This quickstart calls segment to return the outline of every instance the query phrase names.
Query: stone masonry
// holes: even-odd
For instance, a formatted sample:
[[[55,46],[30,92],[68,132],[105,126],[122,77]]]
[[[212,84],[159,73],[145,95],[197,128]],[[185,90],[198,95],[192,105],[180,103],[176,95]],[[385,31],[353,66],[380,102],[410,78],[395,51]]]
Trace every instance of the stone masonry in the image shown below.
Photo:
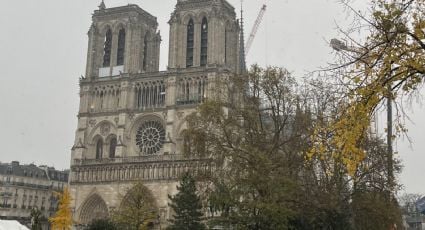
[[[218,96],[216,84],[218,79],[228,78],[239,72],[239,27],[234,8],[225,0],[178,0],[174,11],[171,15],[168,66],[167,71],[159,72],[159,50],[161,37],[157,30],[156,18],[136,5],[108,8],[102,3],[92,16],[93,22],[88,33],[89,40],[87,56],[86,76],[80,79],[80,103],[77,127],[71,160],[70,189],[73,199],[72,205],[76,227],[85,225],[96,219],[108,217],[112,211],[120,206],[122,198],[135,181],[141,180],[154,196],[159,213],[155,228],[166,226],[171,214],[168,204],[168,195],[175,194],[179,176],[186,171],[212,171],[211,165],[204,159],[186,158],[182,156],[183,134],[186,126],[185,117],[194,111],[198,105],[207,99]]]

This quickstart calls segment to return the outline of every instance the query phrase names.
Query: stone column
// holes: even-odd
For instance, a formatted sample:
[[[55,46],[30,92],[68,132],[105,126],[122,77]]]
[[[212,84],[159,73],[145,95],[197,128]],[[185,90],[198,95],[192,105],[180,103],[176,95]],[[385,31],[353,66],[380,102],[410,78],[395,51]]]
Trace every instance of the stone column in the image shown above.
[[[112,43],[111,50],[110,67],[111,74],[113,66],[116,66],[117,60],[117,54],[118,44],[118,40],[119,28],[117,31],[113,31],[112,34]],[[127,38],[127,33],[126,35],[126,40]]]
[[[94,47],[95,32],[96,28],[93,23],[88,32],[88,43],[87,58],[86,69],[86,73],[85,77],[90,78],[93,76],[93,64],[95,52],[95,45]]]
[[[170,21],[169,38],[169,45],[168,68],[175,68],[176,65],[175,60],[177,44],[176,37],[177,30],[177,26],[175,22],[174,21]]]

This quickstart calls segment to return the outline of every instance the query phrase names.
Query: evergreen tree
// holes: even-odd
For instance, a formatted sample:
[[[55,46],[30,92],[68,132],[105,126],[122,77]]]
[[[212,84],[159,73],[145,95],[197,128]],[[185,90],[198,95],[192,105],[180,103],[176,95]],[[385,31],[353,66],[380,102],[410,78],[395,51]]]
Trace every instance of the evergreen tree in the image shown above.
[[[196,193],[196,189],[195,180],[187,173],[183,175],[180,185],[181,186],[177,186],[178,192],[175,196],[168,196],[171,201],[170,207],[174,210],[175,214],[173,220],[171,220],[171,226],[167,229],[174,230],[199,230],[206,229],[205,225],[201,221],[202,214],[201,209],[202,207],[199,196]]]

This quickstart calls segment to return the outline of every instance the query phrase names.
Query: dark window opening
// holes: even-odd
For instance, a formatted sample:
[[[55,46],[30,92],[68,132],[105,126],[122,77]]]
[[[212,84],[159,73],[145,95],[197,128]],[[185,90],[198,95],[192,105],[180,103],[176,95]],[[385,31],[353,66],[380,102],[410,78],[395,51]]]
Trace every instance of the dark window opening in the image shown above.
[[[187,27],[187,41],[186,60],[186,67],[190,67],[193,66],[193,60],[194,42],[194,24],[192,19],[190,19],[188,24]]]
[[[100,159],[102,158],[103,150],[103,142],[100,138],[97,142],[96,147],[96,159]]]
[[[105,36],[104,47],[103,63],[103,67],[107,67],[110,66],[111,55],[112,41],[112,33],[111,29],[108,29]]]
[[[142,67],[145,72],[146,70],[147,65],[148,49],[148,34],[146,34],[144,38],[144,42],[143,55],[143,60]]]
[[[114,159],[116,150],[117,142],[116,138],[112,138],[110,142],[109,157]]]
[[[125,33],[125,29],[120,29],[118,36],[118,41],[117,58],[117,65],[123,65],[124,63],[125,45],[125,39],[126,35]]]
[[[225,31],[225,35],[224,50],[224,63],[227,64],[227,49],[228,37],[227,39],[228,34],[227,27]]]
[[[206,18],[204,17],[202,21],[201,28],[201,51],[200,62],[201,66],[206,66],[207,62],[208,44],[208,23]]]

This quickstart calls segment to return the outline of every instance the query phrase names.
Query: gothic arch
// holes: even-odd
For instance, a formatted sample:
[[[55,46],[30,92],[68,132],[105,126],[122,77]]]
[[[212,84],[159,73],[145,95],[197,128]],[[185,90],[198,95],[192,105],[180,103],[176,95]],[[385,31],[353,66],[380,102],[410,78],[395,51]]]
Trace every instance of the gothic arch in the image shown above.
[[[103,24],[100,28],[102,28],[98,31],[101,33],[98,33],[102,36],[105,36],[107,31],[109,30],[107,29],[111,29],[112,32],[113,30],[113,26],[108,23],[105,23],[107,24]]]
[[[108,209],[108,208],[105,201],[103,200],[101,196],[95,193],[91,195],[84,201],[84,202],[80,208],[79,215],[79,219],[82,224],[87,224],[94,220],[99,219],[104,219],[108,217],[109,216]]]
[[[133,199],[135,199],[139,198],[140,195],[143,194],[143,196],[147,197],[153,207],[157,208],[158,206],[155,198],[151,190],[147,187],[139,182],[135,184],[127,190],[120,203],[120,206],[125,205],[126,205],[127,202],[132,202]],[[149,170],[149,174],[151,174],[153,170]],[[149,169],[153,169],[151,165]]]
[[[200,11],[196,16],[195,23],[200,24],[201,24],[203,19],[206,18],[206,19],[209,23],[210,19],[209,15],[208,13],[204,11]]]
[[[165,119],[158,114],[152,113],[150,114],[140,114],[136,117],[135,117],[134,121],[131,126],[129,130],[128,128],[129,131],[127,131],[127,135],[131,135],[138,127],[140,124],[144,122],[149,120],[153,120],[158,121],[164,125],[165,125],[164,120]]]
[[[106,136],[112,133],[116,133],[116,127],[114,123],[110,121],[106,120],[103,120],[95,125],[90,132],[88,136],[89,138],[87,139],[92,140],[93,140],[94,136],[98,135],[105,136]],[[108,133],[105,134],[107,135],[102,135],[102,131],[101,128],[103,127],[107,127],[108,125],[110,129]],[[108,130],[103,130],[104,134]]]
[[[196,18],[194,14],[191,12],[189,12],[185,14],[182,18],[183,18],[182,23],[183,25],[187,26],[190,20],[190,19],[194,20],[195,23]]]
[[[125,23],[121,21],[118,21],[114,24],[113,28],[113,32],[114,34],[118,34],[121,29],[123,29],[127,31],[127,27]]]
[[[89,139],[89,142],[87,152],[85,152],[84,157],[90,159],[96,159],[97,155],[98,147],[97,145],[100,141],[102,144],[102,156],[103,158],[105,148],[104,143],[105,143],[104,139],[101,135],[97,134],[98,135],[94,135],[93,138]]]
[[[109,158],[115,158],[116,152],[116,148],[118,144],[118,140],[116,135],[114,134],[110,134],[110,135],[106,137],[105,146],[104,152],[106,153],[105,156]]]

